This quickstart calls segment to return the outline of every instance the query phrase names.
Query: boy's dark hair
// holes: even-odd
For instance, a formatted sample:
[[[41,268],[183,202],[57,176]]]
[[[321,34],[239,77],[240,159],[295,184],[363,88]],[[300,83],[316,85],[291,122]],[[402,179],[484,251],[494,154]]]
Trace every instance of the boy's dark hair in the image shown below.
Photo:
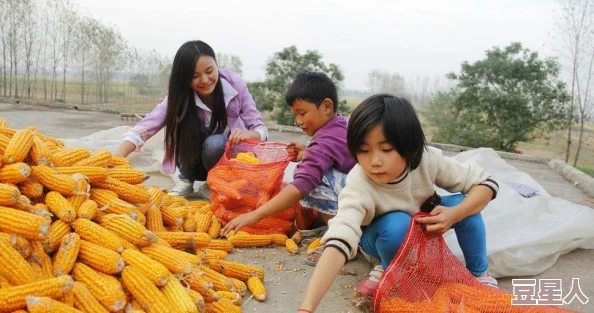
[[[371,96],[366,99],[358,106],[354,110],[349,121],[347,133],[347,146],[350,153],[355,159],[366,134],[377,125],[381,125],[386,139],[406,161],[408,170],[414,170],[419,166],[426,146],[426,140],[419,120],[411,103],[406,99],[387,94],[379,94]]]
[[[292,83],[289,87],[286,94],[286,102],[288,106],[292,106],[297,99],[314,103],[318,108],[326,97],[333,102],[333,112],[337,112],[338,103],[338,99],[336,86],[326,74],[321,72],[302,72],[297,75]]]

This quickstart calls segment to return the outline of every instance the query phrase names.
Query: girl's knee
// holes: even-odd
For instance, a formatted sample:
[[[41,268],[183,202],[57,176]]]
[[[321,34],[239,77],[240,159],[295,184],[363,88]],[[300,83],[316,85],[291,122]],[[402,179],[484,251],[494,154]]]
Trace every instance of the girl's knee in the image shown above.
[[[217,163],[224,153],[226,144],[227,138],[224,134],[215,134],[207,137],[202,146],[202,159],[205,169],[210,170]]]
[[[398,247],[403,240],[405,236],[412,218],[408,213],[398,211],[389,213],[382,217],[382,221],[381,230],[379,233],[379,237],[388,241],[394,242]]]
[[[479,227],[484,228],[484,222],[481,213],[478,213],[467,217],[461,221],[457,223],[459,227],[463,227],[474,228]]]

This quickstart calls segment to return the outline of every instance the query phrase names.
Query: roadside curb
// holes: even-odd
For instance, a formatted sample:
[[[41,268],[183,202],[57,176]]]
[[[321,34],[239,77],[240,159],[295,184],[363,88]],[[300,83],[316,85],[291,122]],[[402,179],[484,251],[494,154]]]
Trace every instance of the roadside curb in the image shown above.
[[[545,164],[556,172],[566,180],[581,190],[590,197],[594,197],[594,178],[573,167],[561,160],[529,155],[519,154],[507,152],[496,151],[500,157],[504,159],[543,164]],[[460,146],[451,144],[447,144],[428,142],[429,145],[445,151],[456,152],[461,152],[475,149],[475,148]],[[282,132],[303,133],[301,129],[296,127],[277,125],[267,125],[268,129]]]

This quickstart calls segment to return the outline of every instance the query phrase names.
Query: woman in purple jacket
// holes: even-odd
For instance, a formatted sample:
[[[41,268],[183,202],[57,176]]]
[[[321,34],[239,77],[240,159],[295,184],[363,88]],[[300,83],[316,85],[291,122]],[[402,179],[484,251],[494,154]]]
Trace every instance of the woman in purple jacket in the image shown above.
[[[227,139],[236,144],[246,139],[266,140],[268,131],[250,93],[244,81],[234,73],[218,68],[215,53],[209,45],[201,41],[191,41],[183,44],[176,53],[173,63],[169,84],[168,95],[156,108],[124,135],[124,139],[114,155],[125,157],[142,146],[150,138],[165,126],[165,157],[163,161],[163,168],[168,173],[174,173],[177,166],[180,170],[180,180],[176,186],[170,190],[169,194],[183,196],[188,196],[194,194],[193,181],[205,181],[209,170],[216,164],[224,152]]]

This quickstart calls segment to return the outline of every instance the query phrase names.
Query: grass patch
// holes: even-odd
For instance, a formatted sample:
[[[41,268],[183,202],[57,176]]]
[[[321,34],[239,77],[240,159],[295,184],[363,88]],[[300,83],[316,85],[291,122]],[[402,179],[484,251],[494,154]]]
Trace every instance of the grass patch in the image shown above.
[[[594,167],[592,166],[588,166],[578,165],[576,168],[592,177],[594,177]]]

